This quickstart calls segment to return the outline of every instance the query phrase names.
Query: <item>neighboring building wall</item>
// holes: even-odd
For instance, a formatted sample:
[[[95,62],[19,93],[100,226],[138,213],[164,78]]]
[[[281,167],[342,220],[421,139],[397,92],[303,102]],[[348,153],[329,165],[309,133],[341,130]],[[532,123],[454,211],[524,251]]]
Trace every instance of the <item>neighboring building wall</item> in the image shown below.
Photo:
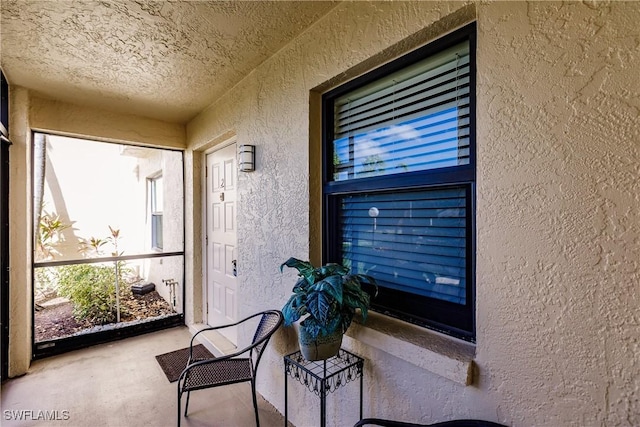
[[[57,253],[53,260],[64,260],[84,258],[85,254],[80,251],[80,241],[94,237],[103,240],[111,236],[109,226],[120,231],[120,235],[118,251],[129,255],[143,252],[143,233],[145,222],[145,202],[144,181],[140,184],[135,172],[136,159],[121,155],[121,145],[113,144],[94,143],[80,139],[61,138],[56,136],[47,136],[48,143],[46,153],[48,159],[45,184],[43,212],[58,215],[67,228],[61,232],[62,239],[54,245]],[[110,256],[115,249],[110,243],[100,248],[100,256]],[[98,255],[90,251],[85,255],[94,257]],[[134,191],[139,184],[142,191]]]
[[[638,312],[640,293],[640,203],[637,71],[640,67],[640,3],[631,2],[532,3],[518,2],[485,2],[467,6],[459,2],[344,2],[262,65],[188,125],[188,173],[197,182],[200,154],[228,134],[237,134],[237,142],[257,145],[257,172],[239,175],[238,227],[240,316],[266,308],[283,306],[295,279],[293,272],[279,273],[279,265],[290,256],[319,260],[318,177],[321,161],[319,154],[318,93],[468,22],[478,21],[477,150],[477,329],[472,386],[456,368],[466,364],[447,354],[460,343],[433,338],[419,345],[405,343],[404,336],[415,328],[393,325],[399,336],[360,326],[345,339],[346,346],[367,358],[365,377],[365,415],[422,422],[468,417],[495,420],[512,425],[640,425],[640,374]],[[282,412],[284,408],[283,354],[296,348],[294,334],[288,328],[276,336],[259,374],[259,391]],[[295,426],[318,425],[318,398],[291,381],[289,412]],[[357,386],[352,384],[329,396],[328,425],[352,425],[357,407]],[[187,216],[198,221],[200,189],[187,196]],[[202,229],[196,221],[186,246],[197,250]]]
[[[148,179],[162,175],[163,182],[163,252],[173,252],[182,251],[184,247],[184,219],[183,211],[184,198],[182,193],[183,183],[183,165],[180,153],[174,152],[157,151],[150,155],[139,159],[138,170],[140,185],[143,190],[142,200],[146,200],[148,209]],[[141,275],[146,280],[155,284],[156,289],[161,296],[172,305],[177,312],[182,312],[183,291],[182,293],[184,264],[183,257],[164,257],[144,260]],[[151,245],[151,225],[149,221],[149,211],[145,213],[146,220],[144,226],[144,253],[154,253]],[[175,290],[175,306],[173,306],[174,300],[170,296],[170,289],[162,280],[173,279],[179,283]]]

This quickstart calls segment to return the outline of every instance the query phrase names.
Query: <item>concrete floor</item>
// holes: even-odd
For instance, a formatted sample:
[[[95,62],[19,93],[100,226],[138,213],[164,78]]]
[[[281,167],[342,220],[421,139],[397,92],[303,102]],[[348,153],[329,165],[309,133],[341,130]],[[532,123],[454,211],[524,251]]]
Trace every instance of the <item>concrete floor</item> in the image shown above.
[[[177,414],[177,385],[169,382],[155,359],[157,355],[188,346],[191,335],[185,326],[170,329],[76,351],[34,362],[25,376],[9,380],[2,384],[0,423],[3,427],[18,426],[71,426],[84,427],[175,426]],[[182,427],[214,426],[255,426],[250,383],[243,383],[228,386],[192,392],[189,407],[189,418],[182,418]],[[283,426],[284,418],[271,405],[259,396],[259,409],[261,426]],[[37,420],[38,416],[44,416],[38,411],[48,411],[47,415],[55,418],[51,421]],[[22,415],[23,421],[15,420]]]

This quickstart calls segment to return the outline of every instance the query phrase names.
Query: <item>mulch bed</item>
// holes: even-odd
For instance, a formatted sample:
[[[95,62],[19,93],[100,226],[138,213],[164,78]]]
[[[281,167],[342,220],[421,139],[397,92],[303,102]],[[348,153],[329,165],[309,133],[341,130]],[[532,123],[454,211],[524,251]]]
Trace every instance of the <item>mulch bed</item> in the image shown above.
[[[35,312],[34,318],[35,324],[35,341],[40,342],[72,335],[95,327],[96,325],[88,321],[78,320],[73,317],[73,304],[69,302],[57,306],[44,309]],[[139,296],[134,295],[128,299],[121,301],[123,309],[123,314],[121,317],[121,322],[129,322],[167,315],[174,313],[172,307],[155,291]]]

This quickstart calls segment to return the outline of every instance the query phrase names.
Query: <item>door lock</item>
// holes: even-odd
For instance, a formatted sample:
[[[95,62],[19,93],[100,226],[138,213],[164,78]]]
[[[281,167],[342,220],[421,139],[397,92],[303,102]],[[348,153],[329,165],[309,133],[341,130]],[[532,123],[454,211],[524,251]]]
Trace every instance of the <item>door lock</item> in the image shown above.
[[[220,201],[224,201],[224,192],[221,192],[219,197],[220,199]]]

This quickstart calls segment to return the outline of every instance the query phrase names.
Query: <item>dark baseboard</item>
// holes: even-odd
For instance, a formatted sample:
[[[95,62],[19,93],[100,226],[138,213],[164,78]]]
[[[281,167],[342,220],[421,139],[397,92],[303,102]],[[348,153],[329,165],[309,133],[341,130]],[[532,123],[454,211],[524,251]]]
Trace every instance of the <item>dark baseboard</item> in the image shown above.
[[[33,360],[40,359],[95,345],[114,341],[174,327],[184,325],[184,317],[181,313],[169,317],[128,325],[120,325],[94,332],[35,343],[33,347]]]

